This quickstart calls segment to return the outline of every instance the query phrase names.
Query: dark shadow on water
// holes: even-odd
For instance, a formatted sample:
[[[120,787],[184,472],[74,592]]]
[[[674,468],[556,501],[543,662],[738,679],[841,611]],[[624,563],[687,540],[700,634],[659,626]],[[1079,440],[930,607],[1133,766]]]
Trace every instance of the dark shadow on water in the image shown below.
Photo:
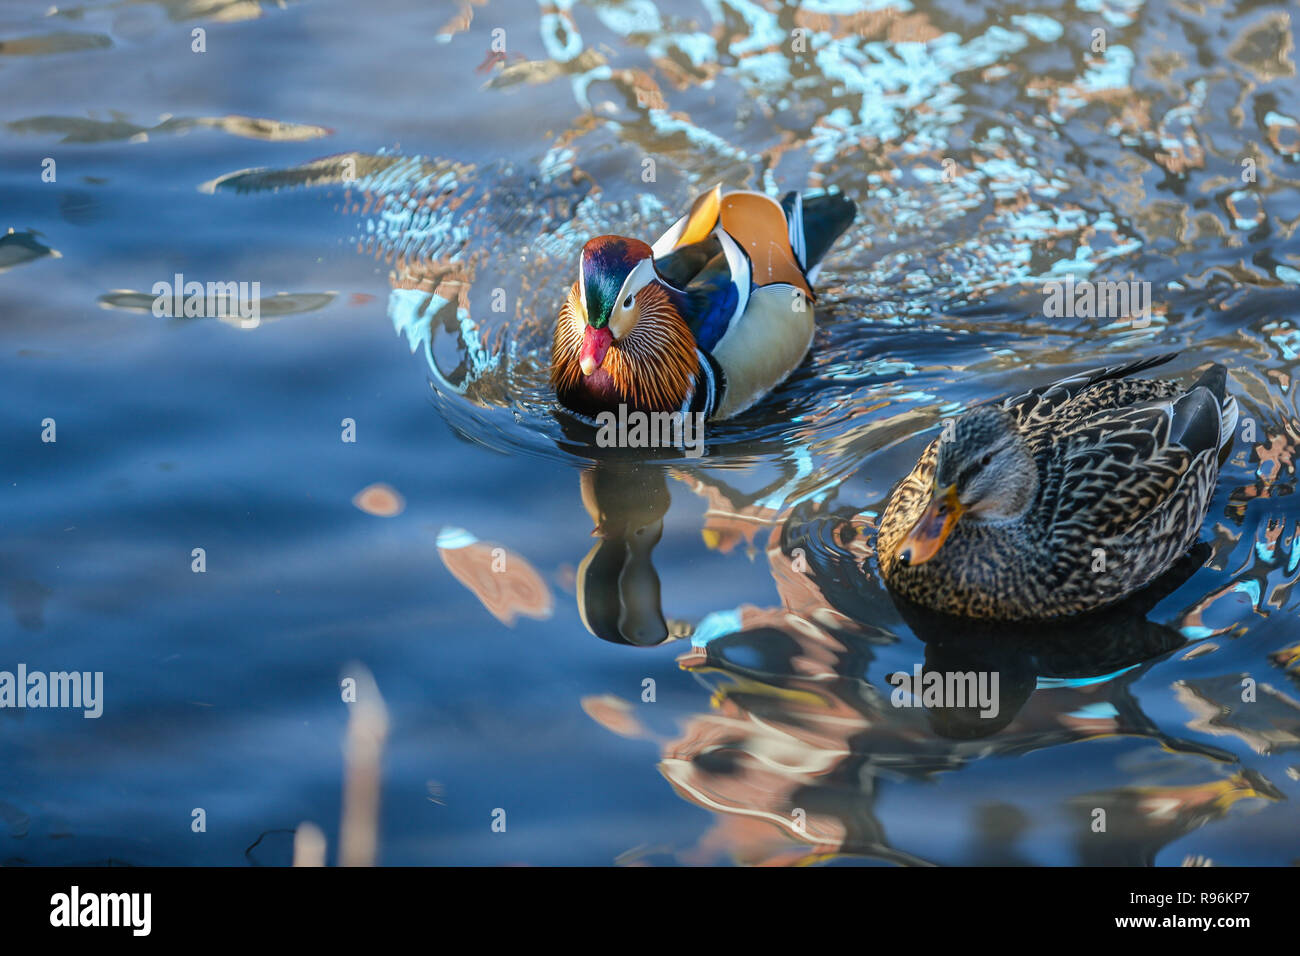
[[[1158,603],[1188,580],[1205,562],[1211,552],[1208,543],[1198,544],[1156,582],[1118,604],[1089,614],[1056,621],[1003,622],[970,620],[936,613],[891,595],[908,628],[926,645],[923,672],[941,675],[969,673],[998,674],[1000,705],[995,717],[982,716],[979,705],[928,707],[927,712],[935,732],[954,739],[985,737],[998,732],[1014,719],[1043,680],[1081,683],[1116,676],[1179,649],[1189,642],[1178,630],[1147,618]]]

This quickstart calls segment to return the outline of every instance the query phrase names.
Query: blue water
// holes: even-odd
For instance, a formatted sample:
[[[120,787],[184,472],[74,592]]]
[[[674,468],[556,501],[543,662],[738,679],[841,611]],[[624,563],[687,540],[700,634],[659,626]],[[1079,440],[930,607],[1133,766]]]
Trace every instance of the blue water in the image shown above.
[[[868,3],[577,3],[559,18],[532,3],[92,2],[51,13],[48,0],[9,0],[0,13],[0,231],[0,350],[0,669],[103,671],[104,712],[0,709],[0,863],[287,865],[295,826],[313,820],[337,849],[348,713],[338,682],[358,661],[372,672],[389,714],[379,830],[380,864],[1023,863],[1289,864],[1300,858],[1300,660],[1296,370],[1300,362],[1300,103],[1291,8],[1242,2],[1203,12],[1170,3]],[[1223,472],[1190,576],[1107,633],[1044,629],[964,643],[916,629],[895,610],[875,571],[871,534],[887,493],[954,409],[1081,368],[1177,348],[1173,376],[1219,360],[1258,437],[1239,441]],[[600,461],[552,415],[544,378],[550,328],[584,238],[612,230],[654,239],[700,190],[718,181],[763,190],[834,184],[858,201],[860,218],[826,264],[812,356],[772,399],[711,432],[703,460]],[[960,715],[890,706],[886,675],[948,660],[1003,674],[1005,720],[973,727]],[[1044,316],[1042,281],[1068,273],[1153,283],[1151,326]],[[178,273],[197,281],[260,282],[261,324],[153,316],[150,289]],[[629,545],[636,580],[583,570],[592,546],[654,536],[656,546]],[[377,482],[401,495],[399,514],[369,514],[353,498]]]

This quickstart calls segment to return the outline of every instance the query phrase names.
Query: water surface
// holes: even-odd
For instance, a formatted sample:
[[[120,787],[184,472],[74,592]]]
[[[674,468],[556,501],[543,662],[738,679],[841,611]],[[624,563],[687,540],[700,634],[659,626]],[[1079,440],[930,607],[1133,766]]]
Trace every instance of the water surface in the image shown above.
[[[336,847],[346,710],[338,680],[354,660],[370,668],[389,708],[380,858],[384,864],[882,863],[899,864],[1288,864],[1300,859],[1300,664],[1296,369],[1300,362],[1300,103],[1291,8],[1264,3],[1058,2],[508,2],[113,0],[52,9],[47,0],[16,0],[0,11],[0,234],[0,501],[0,667],[104,672],[105,713],[0,710],[0,862],[284,865],[296,825],[314,819]],[[1172,349],[1172,376],[1218,360],[1255,431],[1226,462],[1198,547],[1175,578],[1102,625],[952,634],[902,616],[879,583],[872,532],[889,490],[953,411],[1079,369]],[[858,201],[860,218],[825,266],[812,356],[774,396],[740,419],[710,428],[705,457],[600,455],[552,409],[544,377],[550,326],[585,238],[612,231],[654,239],[697,193],[719,181],[758,190],[836,186]],[[1001,715],[891,706],[886,675],[918,666],[1000,673]],[[189,280],[261,283],[262,322],[153,316],[151,288],[179,273]],[[1151,322],[1045,316],[1043,285],[1066,277],[1152,283]]]

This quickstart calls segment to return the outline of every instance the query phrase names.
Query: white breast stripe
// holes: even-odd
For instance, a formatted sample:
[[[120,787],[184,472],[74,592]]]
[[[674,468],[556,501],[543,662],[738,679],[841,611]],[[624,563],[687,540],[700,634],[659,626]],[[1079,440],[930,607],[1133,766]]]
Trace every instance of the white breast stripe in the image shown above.
[[[697,346],[697,358],[701,374],[706,386],[706,401],[704,410],[706,417],[714,411],[716,403],[716,383],[712,364]]]

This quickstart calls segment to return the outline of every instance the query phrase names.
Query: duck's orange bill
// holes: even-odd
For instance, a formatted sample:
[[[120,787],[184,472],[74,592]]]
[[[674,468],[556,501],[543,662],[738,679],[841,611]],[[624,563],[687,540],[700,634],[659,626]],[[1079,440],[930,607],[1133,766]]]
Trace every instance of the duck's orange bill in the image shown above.
[[[958,497],[955,485],[951,485],[944,490],[935,490],[924,512],[900,543],[896,552],[900,560],[906,565],[919,565],[931,559],[938,551],[965,510]]]

